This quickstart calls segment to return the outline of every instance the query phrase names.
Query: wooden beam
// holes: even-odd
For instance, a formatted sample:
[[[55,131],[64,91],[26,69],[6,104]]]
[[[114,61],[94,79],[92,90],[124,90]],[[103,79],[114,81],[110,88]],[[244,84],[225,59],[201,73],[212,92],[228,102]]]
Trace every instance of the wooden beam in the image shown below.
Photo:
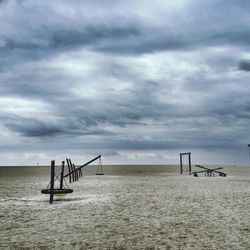
[[[182,161],[182,154],[180,154],[180,174],[183,174],[183,170]]]
[[[102,155],[100,155],[96,157],[83,165],[77,168],[75,168],[74,172],[79,171],[84,167],[88,165],[94,161],[102,157],[100,156]],[[65,177],[66,177],[70,175],[70,173],[69,173],[64,176]]]
[[[191,170],[191,153],[188,153],[189,157],[189,172],[190,176],[192,171]]]
[[[63,177],[65,177],[69,176],[69,180],[71,184],[72,181],[72,173],[71,175],[72,171],[71,168],[68,157],[66,160],[67,161],[68,169],[68,174]]]
[[[66,162],[62,161],[62,167],[61,171],[60,184],[60,189],[63,189],[63,185],[64,173],[64,169],[65,163]]]
[[[51,178],[50,191],[51,189],[50,198],[50,204],[54,203],[53,202],[54,189],[54,185],[55,169],[55,160],[52,160],[51,163]]]

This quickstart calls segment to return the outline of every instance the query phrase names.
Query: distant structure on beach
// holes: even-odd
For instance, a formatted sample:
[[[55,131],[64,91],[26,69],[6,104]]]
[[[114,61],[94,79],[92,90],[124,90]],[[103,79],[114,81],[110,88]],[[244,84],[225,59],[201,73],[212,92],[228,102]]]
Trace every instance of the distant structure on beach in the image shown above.
[[[191,171],[192,173],[191,168],[191,152],[187,152],[185,153],[180,153],[180,174],[183,174],[183,157],[188,156],[188,170],[190,175],[191,175]]]
[[[224,169],[222,167],[210,168],[199,165],[195,165],[195,167],[199,168],[199,171],[197,171],[193,172],[194,177],[198,177],[198,174],[203,173],[205,174],[203,175],[210,177],[215,176],[215,173],[220,174],[218,175],[224,177],[228,176],[223,172],[218,170]],[[191,152],[186,152],[184,153],[180,153],[180,174],[183,174],[183,157],[187,156],[188,158],[188,171],[190,176],[192,173],[191,156]]]
[[[194,177],[198,177],[199,172],[200,173],[204,173],[204,176],[210,177],[215,176],[215,173],[217,173],[222,177],[226,177],[227,175],[223,172],[218,170],[220,170],[224,168],[222,167],[210,168],[199,165],[194,165],[197,167],[202,170],[197,171],[193,172]]]

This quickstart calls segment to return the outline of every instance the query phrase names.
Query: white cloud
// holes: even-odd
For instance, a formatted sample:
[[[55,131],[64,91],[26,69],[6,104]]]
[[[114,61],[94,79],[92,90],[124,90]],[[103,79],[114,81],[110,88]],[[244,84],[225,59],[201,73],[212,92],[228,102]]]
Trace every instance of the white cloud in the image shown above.
[[[37,116],[37,117],[46,115],[50,109],[50,105],[49,104],[39,100],[29,100],[22,98],[4,97],[0,97],[1,114],[10,115],[21,115],[24,117],[32,117]]]

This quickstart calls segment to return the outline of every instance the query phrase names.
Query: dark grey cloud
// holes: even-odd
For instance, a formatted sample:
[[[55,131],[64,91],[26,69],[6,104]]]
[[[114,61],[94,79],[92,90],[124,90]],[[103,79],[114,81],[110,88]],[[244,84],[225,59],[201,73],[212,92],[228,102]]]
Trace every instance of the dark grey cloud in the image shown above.
[[[104,27],[100,25],[83,26],[82,28],[68,29],[59,28],[55,30],[49,29],[46,27],[33,32],[34,38],[25,37],[24,40],[15,40],[15,37],[9,38],[4,38],[4,46],[0,47],[0,51],[4,52],[5,51],[22,50],[34,52],[43,52],[46,56],[46,51],[51,53],[51,50],[60,51],[66,49],[76,49],[83,46],[89,46],[93,47],[98,46],[99,43],[105,43],[107,44],[111,42],[116,43],[121,43],[124,39],[128,40],[132,37],[136,38],[142,36],[140,29],[136,25],[130,26],[130,24],[122,26],[118,26],[114,24],[115,25]]]
[[[240,70],[245,71],[250,71],[250,60],[242,60],[240,61],[238,66]]]
[[[247,30],[240,30],[238,31],[221,31],[217,33],[211,34],[208,40],[212,45],[221,44],[229,45],[242,46],[249,48],[250,36],[250,32]]]
[[[16,5],[5,9],[2,20],[3,31],[0,35],[0,72],[6,72],[15,65],[25,62],[34,62],[43,59],[49,61],[53,56],[71,51],[82,49],[119,56],[135,56],[145,54],[178,51],[190,51],[200,48],[223,46],[232,46],[241,47],[245,50],[249,50],[248,12],[249,4],[244,1],[238,1],[236,5],[235,1],[207,1],[200,3],[190,1],[187,7],[176,13],[175,18],[170,18],[168,13],[164,13],[164,4],[159,17],[161,21],[156,21],[149,16],[140,17],[139,9],[133,13],[130,9],[134,6],[132,2],[122,3],[109,3],[108,9],[101,1],[94,4],[88,2],[82,3],[76,1],[69,6],[65,1],[55,3],[66,13],[67,7],[74,12],[75,17],[62,15],[53,5],[35,2],[32,4],[16,1]],[[27,78],[38,80],[35,74],[26,76],[19,80],[20,85],[26,85],[29,91],[25,92],[25,87],[20,92],[37,95],[46,91],[46,87],[37,86],[32,88],[32,83],[26,83]],[[121,7],[129,11],[123,15],[119,10]],[[101,10],[102,16],[95,16],[95,10]],[[152,15],[158,14],[159,10],[154,11],[154,7],[149,5],[152,9]],[[227,15],[220,15],[222,7]],[[110,15],[109,8],[113,8],[113,15]],[[58,81],[60,77],[58,73],[54,80]],[[54,87],[60,92],[63,88]],[[119,75],[128,73],[120,71]],[[87,9],[94,12],[86,13]],[[48,81],[44,78],[44,85]],[[13,87],[8,87],[10,92]],[[148,6],[148,2],[143,4]],[[238,18],[239,14],[243,18]]]
[[[87,117],[83,120],[79,120],[79,118],[73,119],[59,119],[58,121],[54,120],[49,121],[43,120],[39,117],[35,118],[27,118],[15,116],[16,117],[3,117],[5,127],[14,132],[19,134],[24,137],[31,137],[35,138],[48,140],[54,137],[73,137],[83,135],[112,135],[112,133],[108,132],[97,126],[97,121],[89,121]]]
[[[248,24],[247,18],[248,14],[249,3],[241,1],[236,2],[212,1],[206,1],[205,6],[197,3],[190,4],[188,8],[183,10],[179,20],[177,15],[173,26],[168,23],[169,15],[166,16],[166,23],[150,22],[149,24],[145,16],[145,21],[137,17],[137,22],[134,20],[130,21],[127,17],[120,14],[114,15],[114,18],[124,19],[121,23],[114,20],[108,22],[103,19],[103,22],[95,21],[94,17],[90,17],[82,16],[83,19],[76,20],[68,17],[64,20],[53,8],[49,9],[50,16],[47,22],[38,18],[34,20],[39,25],[35,28],[30,24],[22,27],[26,27],[21,37],[10,34],[3,34],[4,45],[0,50],[22,50],[29,51],[35,55],[45,56],[53,50],[59,51],[63,50],[74,49],[85,46],[94,50],[110,53],[123,53],[133,54],[148,53],[169,50],[191,49],[198,46],[206,46],[210,44],[212,46],[224,44],[249,47],[249,42],[250,34],[247,28]],[[35,18],[29,13],[33,11],[38,15],[47,15],[45,11],[49,8],[42,4],[38,10],[35,6],[31,6],[21,4],[17,16],[23,24],[28,21],[23,18],[23,15],[28,14],[28,18]],[[106,7],[99,2],[96,6],[89,7],[90,3],[75,3],[76,5],[72,7],[76,14],[85,8],[101,8],[105,13],[103,17],[108,16]],[[233,22],[233,18],[240,14],[247,17],[238,20],[238,22]],[[220,11],[223,6],[227,15],[221,15]],[[128,6],[133,5],[128,1]],[[133,15],[129,11],[128,15]],[[74,25],[69,25],[71,21]],[[214,25],[218,23],[221,25]]]
[[[8,120],[5,125],[11,130],[15,132],[19,133],[23,136],[28,137],[45,137],[58,135],[63,133],[64,131],[60,128],[57,126],[49,124],[47,124],[44,122],[40,121],[37,119],[25,119],[21,117],[15,117],[15,119],[8,119]]]
[[[140,31],[137,27],[133,27],[127,26],[123,27],[115,26],[112,27],[94,26],[90,26],[86,27],[82,30],[60,30],[55,33],[51,35],[51,46],[56,48],[73,47],[87,45],[93,45],[97,44],[101,40],[106,40],[111,41],[116,39],[117,43],[124,39],[128,40],[131,36],[133,37],[140,36]]]

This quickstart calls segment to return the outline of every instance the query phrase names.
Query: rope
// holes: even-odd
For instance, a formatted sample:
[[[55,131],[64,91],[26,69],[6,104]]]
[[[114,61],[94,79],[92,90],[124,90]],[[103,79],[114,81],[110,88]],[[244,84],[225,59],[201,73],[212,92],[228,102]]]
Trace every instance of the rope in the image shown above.
[[[57,179],[60,183],[59,175],[61,175],[61,171],[57,176],[56,172],[54,175],[54,183]],[[51,180],[47,186],[47,189],[49,189],[51,185]]]

